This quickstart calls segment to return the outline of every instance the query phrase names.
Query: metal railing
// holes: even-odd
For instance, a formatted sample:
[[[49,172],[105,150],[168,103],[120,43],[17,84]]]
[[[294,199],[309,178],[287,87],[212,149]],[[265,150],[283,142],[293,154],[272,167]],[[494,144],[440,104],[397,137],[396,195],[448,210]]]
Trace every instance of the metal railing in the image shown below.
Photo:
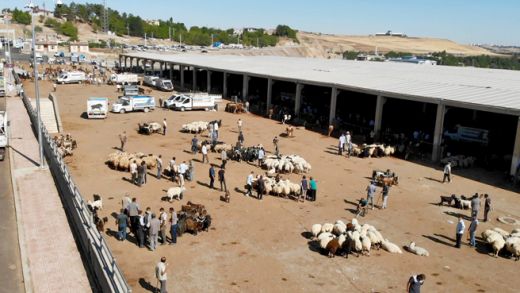
[[[132,292],[131,288],[127,282],[112,253],[106,241],[102,235],[97,229],[93,220],[93,216],[82,196],[59,152],[52,138],[47,131],[46,127],[42,123],[41,127],[43,139],[42,140],[44,150],[50,170],[54,178],[67,213],[72,228],[80,245],[80,250],[95,280],[93,280],[102,292]],[[31,104],[29,98],[22,92],[22,99],[31,121],[34,128],[38,126],[36,113]],[[20,82],[17,75],[13,71],[17,84]]]

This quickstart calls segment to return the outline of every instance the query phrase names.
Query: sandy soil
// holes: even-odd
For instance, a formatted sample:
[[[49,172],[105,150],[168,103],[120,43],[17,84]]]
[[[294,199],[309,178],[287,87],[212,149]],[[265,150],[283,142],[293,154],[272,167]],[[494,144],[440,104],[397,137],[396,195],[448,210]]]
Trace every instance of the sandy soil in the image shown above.
[[[470,212],[435,205],[441,194],[467,194],[478,192],[491,194],[494,205],[491,222],[480,224],[479,231],[497,226],[510,230],[514,227],[500,224],[495,220],[498,215],[520,215],[520,200],[517,193],[465,178],[456,174],[452,184],[439,184],[442,175],[440,170],[394,158],[374,159],[342,158],[335,154],[335,139],[301,129],[296,130],[294,138],[281,138],[281,152],[300,154],[313,165],[312,173],[318,183],[318,201],[304,203],[268,196],[261,201],[243,196],[241,192],[248,173],[253,170],[257,175],[264,171],[246,163],[229,162],[226,170],[228,186],[232,191],[229,205],[220,201],[221,192],[207,188],[209,166],[195,161],[196,181],[188,183],[185,200],[171,204],[160,200],[172,183],[148,176],[149,183],[140,188],[127,182],[128,174],[110,169],[103,162],[119,143],[117,134],[125,130],[129,133],[128,151],[161,154],[166,158],[176,156],[178,162],[195,158],[187,152],[192,135],[179,133],[180,124],[192,121],[222,119],[221,137],[227,142],[234,143],[237,137],[236,122],[239,117],[244,120],[246,146],[261,143],[272,151],[271,139],[285,130],[279,123],[249,114],[235,115],[223,112],[176,112],[159,109],[149,113],[112,114],[105,120],[86,120],[80,116],[86,109],[86,99],[90,96],[108,96],[112,101],[117,97],[113,86],[60,85],[57,92],[64,127],[78,142],[79,147],[67,161],[85,199],[90,199],[93,193],[102,194],[104,206],[101,214],[110,218],[107,226],[110,231],[116,230],[113,215],[121,206],[121,198],[127,192],[136,197],[143,208],[149,206],[155,211],[173,206],[177,209],[188,200],[205,205],[213,218],[213,228],[196,236],[184,235],[175,246],[161,246],[154,252],[139,248],[131,242],[119,242],[109,233],[105,235],[134,292],[145,292],[155,285],[154,266],[161,256],[166,256],[170,264],[169,279],[170,292],[184,291],[189,292],[403,292],[409,275],[422,272],[427,275],[424,292],[516,292],[519,263],[505,257],[494,258],[488,255],[488,249],[480,243],[476,250],[464,245],[460,250],[453,248],[456,216],[460,212],[468,216]],[[370,175],[374,168],[395,170],[400,176],[400,185],[391,189],[388,209],[371,211],[359,221],[372,224],[394,243],[404,245],[412,241],[429,250],[431,257],[419,257],[409,253],[393,255],[383,251],[373,251],[370,257],[328,258],[316,251],[305,236],[312,224],[341,220],[348,221],[353,217],[351,202],[362,197]],[[140,136],[136,131],[138,121],[159,121],[167,117],[170,128],[167,135]],[[485,178],[492,175],[480,170],[471,170],[474,176]],[[46,96],[50,88],[49,82],[41,82],[42,96]],[[220,164],[217,154],[210,154],[210,163]],[[293,181],[299,180],[300,175],[287,175]],[[26,91],[32,95],[32,85],[26,84]],[[167,94],[154,92],[157,98]]]

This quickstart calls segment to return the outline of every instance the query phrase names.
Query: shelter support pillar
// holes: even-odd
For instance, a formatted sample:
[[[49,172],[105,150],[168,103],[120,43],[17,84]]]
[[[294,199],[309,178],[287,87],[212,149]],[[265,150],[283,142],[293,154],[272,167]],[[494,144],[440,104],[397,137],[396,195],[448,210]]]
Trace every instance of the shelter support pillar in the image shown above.
[[[211,79],[212,73],[208,68],[207,73],[207,93],[209,94],[211,91]]]
[[[336,109],[337,103],[337,99],[338,91],[336,87],[333,87],[331,91],[330,105],[329,120],[329,124],[332,124],[335,118]]]
[[[171,82],[172,80],[172,85],[173,83],[173,69],[174,65],[173,63],[169,63],[169,78]]]
[[[125,56],[124,59],[124,71],[127,71],[128,70],[128,66],[127,61],[128,57]]]
[[[155,61],[151,61],[151,65],[150,69],[151,71],[151,75],[154,75],[155,71],[154,72],[155,66],[156,61],[155,63]]]
[[[184,89],[185,88],[184,79],[184,65],[179,65],[180,69],[180,83],[181,89]]]
[[[271,108],[272,98],[272,90],[273,82],[272,78],[268,78],[267,83],[267,90],[266,107],[266,113],[269,113],[269,109]]]
[[[159,75],[160,78],[163,78],[163,67],[165,67],[165,63],[163,62],[159,63],[160,72]]]
[[[223,72],[223,95],[222,93],[223,98],[227,98],[228,94],[227,83],[228,74],[227,72]]]
[[[296,117],[299,117],[300,108],[301,106],[301,95],[304,85],[300,83],[297,83],[296,86],[296,91],[295,104],[294,113]]]
[[[194,67],[192,69],[192,87],[193,91],[197,91],[197,69],[198,68]]]
[[[133,65],[134,59],[132,56],[130,59],[130,66],[129,71],[132,72],[133,70]]]
[[[374,129],[373,129],[376,135],[376,138],[379,138],[381,130],[382,125],[383,111],[384,105],[386,102],[386,98],[382,96],[378,95],[377,98],[375,114],[374,123]]]
[[[248,99],[248,95],[249,83],[250,77],[248,75],[244,74],[243,77],[242,94],[242,100],[245,101]]]
[[[437,107],[437,111],[435,124],[433,140],[432,161],[434,162],[438,162],[441,158],[441,147],[444,125],[444,121],[446,110],[446,108],[444,104],[438,104]]]
[[[512,158],[510,174],[515,176],[517,168],[519,166],[520,162],[520,115],[518,118],[516,135],[515,140]]]

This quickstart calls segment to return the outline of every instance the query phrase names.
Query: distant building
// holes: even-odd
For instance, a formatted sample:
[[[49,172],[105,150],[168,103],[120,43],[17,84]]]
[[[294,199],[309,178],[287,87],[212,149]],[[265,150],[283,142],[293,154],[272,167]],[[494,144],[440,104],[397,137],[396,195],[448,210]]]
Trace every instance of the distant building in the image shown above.
[[[395,33],[390,30],[389,30],[385,33],[376,33],[375,36],[385,36],[402,37],[406,37],[408,36],[404,33]]]
[[[88,43],[84,42],[73,42],[75,43],[70,43],[69,48],[70,53],[89,53],[89,47]]]
[[[35,50],[36,52],[47,53],[56,53],[58,50],[58,42],[54,41],[36,41],[35,44]]]
[[[151,25],[158,26],[160,25],[160,21],[156,19],[152,20],[145,20],[145,22]]]
[[[393,62],[408,63],[424,65],[437,65],[437,61],[433,60],[426,59],[415,57],[417,56],[406,56],[408,57],[394,58],[390,58],[386,61]]]

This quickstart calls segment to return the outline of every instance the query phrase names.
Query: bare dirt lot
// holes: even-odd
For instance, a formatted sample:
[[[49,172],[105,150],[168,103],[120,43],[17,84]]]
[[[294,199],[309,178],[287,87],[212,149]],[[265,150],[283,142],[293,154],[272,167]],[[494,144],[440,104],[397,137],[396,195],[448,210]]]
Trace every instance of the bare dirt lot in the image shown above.
[[[91,96],[108,96],[113,102],[117,94],[113,86],[59,85],[57,93],[64,127],[78,142],[78,148],[67,161],[84,197],[91,200],[94,193],[102,194],[104,207],[100,215],[110,217],[107,227],[112,231],[117,230],[112,214],[120,209],[122,196],[127,193],[137,198],[142,208],[150,206],[154,212],[172,206],[177,209],[188,201],[204,204],[213,218],[212,229],[195,236],[184,234],[176,246],[161,246],[154,252],[139,248],[130,241],[118,242],[111,232],[105,235],[134,292],[144,292],[155,286],[154,267],[161,256],[166,256],[170,264],[169,279],[169,292],[404,292],[409,275],[423,272],[427,278],[423,288],[424,292],[517,292],[520,262],[504,257],[494,258],[488,255],[488,248],[480,242],[477,249],[469,248],[464,234],[462,249],[454,248],[456,216],[459,212],[468,216],[471,212],[436,206],[440,195],[455,194],[490,193],[494,206],[490,222],[480,224],[478,235],[485,229],[498,226],[509,231],[516,227],[499,224],[495,217],[503,215],[520,216],[520,194],[482,183],[487,180],[469,180],[456,172],[452,184],[441,184],[442,175],[440,170],[394,158],[373,159],[345,158],[335,154],[336,139],[301,129],[295,130],[295,138],[280,138],[280,149],[283,154],[299,154],[312,164],[312,173],[318,183],[317,201],[301,203],[270,196],[261,201],[243,196],[242,192],[248,172],[253,171],[257,174],[264,172],[256,166],[245,163],[229,162],[226,169],[228,188],[232,190],[230,204],[218,200],[222,193],[207,187],[209,165],[195,161],[195,181],[188,182],[184,201],[171,204],[160,199],[173,183],[148,176],[148,183],[140,188],[125,180],[130,174],[109,169],[104,161],[119,143],[117,135],[125,129],[129,135],[128,151],[161,154],[166,159],[176,155],[177,162],[195,158],[187,152],[192,135],[179,133],[180,125],[191,121],[223,119],[220,135],[227,143],[237,142],[236,120],[243,118],[246,146],[262,143],[269,151],[273,151],[272,138],[285,130],[282,124],[249,114],[237,115],[223,112],[177,112],[160,109],[147,113],[110,114],[106,120],[88,120],[81,117],[86,108],[86,99]],[[377,169],[391,168],[400,175],[400,184],[390,190],[388,210],[374,210],[358,220],[374,225],[387,238],[401,246],[413,241],[430,251],[430,257],[421,257],[405,252],[401,256],[381,250],[372,252],[369,256],[330,259],[316,251],[305,236],[312,224],[352,219],[353,202],[363,196],[371,171]],[[137,123],[143,121],[160,121],[166,117],[170,126],[167,135],[143,136],[136,133]],[[469,170],[477,179],[495,175],[479,170]],[[42,96],[46,96],[50,89],[50,82],[41,82]],[[220,164],[217,154],[210,154],[210,163]],[[301,175],[283,175],[298,183]],[[33,85],[26,83],[26,92],[32,97]],[[155,92],[157,98],[168,94]]]

